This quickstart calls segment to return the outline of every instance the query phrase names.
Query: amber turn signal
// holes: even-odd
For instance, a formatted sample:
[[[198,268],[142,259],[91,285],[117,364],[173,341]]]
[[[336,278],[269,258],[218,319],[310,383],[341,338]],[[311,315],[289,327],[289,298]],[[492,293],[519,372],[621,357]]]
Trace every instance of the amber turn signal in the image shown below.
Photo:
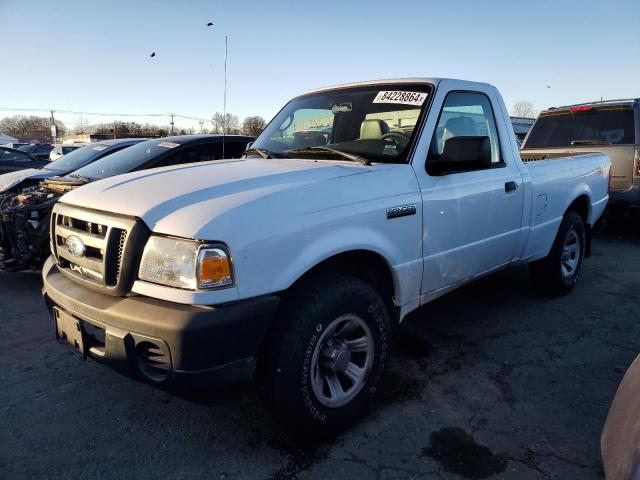
[[[202,289],[212,288],[231,285],[233,282],[231,265],[229,256],[222,248],[202,248],[200,251],[198,265],[198,287]]]

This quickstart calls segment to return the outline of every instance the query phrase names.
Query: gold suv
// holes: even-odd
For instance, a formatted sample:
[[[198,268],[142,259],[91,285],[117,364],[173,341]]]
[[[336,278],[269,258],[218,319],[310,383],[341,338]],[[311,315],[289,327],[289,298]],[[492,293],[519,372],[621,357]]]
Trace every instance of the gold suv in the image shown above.
[[[590,152],[601,152],[607,154],[611,160],[611,174],[609,192],[611,205],[640,208],[640,126],[639,99],[629,99],[594,102],[551,108],[541,113],[525,139],[521,153],[524,162],[529,161]]]

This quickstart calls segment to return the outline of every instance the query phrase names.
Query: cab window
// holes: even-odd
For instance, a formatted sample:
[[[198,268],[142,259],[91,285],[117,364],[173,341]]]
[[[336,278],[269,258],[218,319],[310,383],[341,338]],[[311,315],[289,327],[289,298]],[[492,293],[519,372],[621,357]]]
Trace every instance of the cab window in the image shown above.
[[[436,128],[430,146],[427,167],[430,174],[439,174],[460,172],[490,168],[503,165],[500,152],[499,141],[494,114],[489,98],[482,93],[470,92],[451,92],[447,96],[441,110]]]

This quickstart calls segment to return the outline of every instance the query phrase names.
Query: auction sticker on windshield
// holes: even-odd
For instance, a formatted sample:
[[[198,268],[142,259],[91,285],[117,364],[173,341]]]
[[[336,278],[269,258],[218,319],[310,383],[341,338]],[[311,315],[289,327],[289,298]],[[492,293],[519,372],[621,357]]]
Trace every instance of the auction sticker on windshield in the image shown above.
[[[398,91],[380,91],[376,96],[372,103],[383,103],[400,104],[417,106],[421,106],[427,98],[427,94],[420,92]]]
[[[179,146],[181,144],[170,142],[162,142],[157,145],[160,147],[171,148],[175,148]]]

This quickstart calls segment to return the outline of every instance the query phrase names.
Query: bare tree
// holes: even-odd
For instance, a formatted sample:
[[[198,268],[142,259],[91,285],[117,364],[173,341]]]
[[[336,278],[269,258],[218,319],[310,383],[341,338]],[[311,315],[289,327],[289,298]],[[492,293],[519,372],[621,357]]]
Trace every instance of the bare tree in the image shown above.
[[[91,126],[88,120],[81,115],[75,119],[73,127],[73,133],[78,134],[87,134],[91,133]]]
[[[147,124],[140,124],[136,122],[124,122],[116,121],[112,123],[106,123],[94,125],[91,128],[92,132],[107,135],[111,138],[115,137],[117,138],[134,137],[138,138],[143,137],[155,138],[168,136],[171,130],[170,126],[162,126]],[[196,130],[192,127],[179,129],[174,127],[174,135],[179,135],[194,134]]]
[[[240,133],[240,125],[239,120],[237,116],[230,113],[224,115],[220,112],[216,112],[212,118],[213,128],[213,133],[220,134],[224,133],[229,134],[236,134]]]
[[[512,106],[511,113],[512,116],[530,118],[535,118],[538,112],[536,110],[532,102],[523,100],[517,102]]]
[[[253,136],[257,137],[262,131],[265,127],[266,123],[265,119],[260,116],[251,116],[244,119],[242,127],[242,131],[244,135]]]
[[[0,120],[0,132],[10,135],[24,141],[38,141],[47,142],[51,140],[50,119],[46,117],[15,115],[17,116],[7,117]],[[59,131],[60,136],[64,135],[65,128],[62,122],[56,121]]]

